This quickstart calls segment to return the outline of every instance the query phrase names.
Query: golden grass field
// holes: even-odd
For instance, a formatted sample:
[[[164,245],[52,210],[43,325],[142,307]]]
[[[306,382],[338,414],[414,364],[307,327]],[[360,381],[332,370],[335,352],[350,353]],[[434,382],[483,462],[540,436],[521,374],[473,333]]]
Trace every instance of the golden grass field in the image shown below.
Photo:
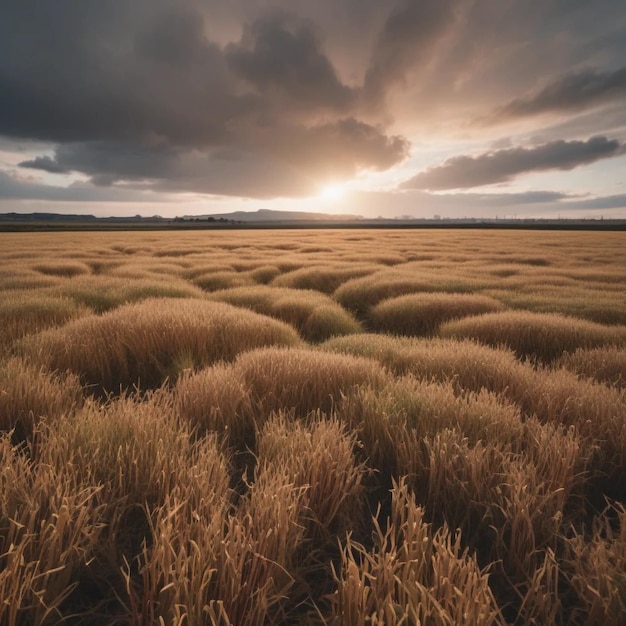
[[[266,230],[256,231],[45,233],[0,233],[0,625],[9,626],[61,624],[262,626],[267,624],[388,625],[623,625],[626,621],[626,234],[581,232],[378,230]]]

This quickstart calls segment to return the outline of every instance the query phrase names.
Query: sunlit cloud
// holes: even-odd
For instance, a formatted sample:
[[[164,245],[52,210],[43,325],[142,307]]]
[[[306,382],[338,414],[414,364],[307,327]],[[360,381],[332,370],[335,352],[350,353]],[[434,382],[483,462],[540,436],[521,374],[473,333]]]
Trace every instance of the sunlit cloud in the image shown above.
[[[1,4],[0,18],[0,144],[11,144],[11,156],[0,160],[4,197],[36,195],[39,203],[77,193],[72,186],[80,182],[82,196],[121,202],[123,193],[168,204],[170,197],[194,194],[235,206],[285,206],[310,210],[340,207],[358,213],[357,192],[386,193],[401,186],[425,190],[465,189],[506,183],[514,194],[528,191],[519,185],[539,172],[559,175],[538,181],[561,194],[581,184],[574,170],[595,164],[604,174],[587,178],[590,197],[611,197],[626,192],[626,182],[609,163],[626,142],[626,109],[618,106],[626,93],[626,14],[622,0],[606,0],[599,4],[547,0],[532,8],[523,0],[510,0],[505,11],[493,0],[392,0],[321,0],[314,2],[275,0],[271,8],[251,0],[197,2],[193,0],[121,0],[113,4],[70,1],[54,6],[45,0]],[[399,195],[390,194],[386,202],[404,204]],[[394,215],[397,209],[390,204],[380,212]],[[401,213],[429,212],[421,206]],[[479,215],[480,205],[467,210]]]

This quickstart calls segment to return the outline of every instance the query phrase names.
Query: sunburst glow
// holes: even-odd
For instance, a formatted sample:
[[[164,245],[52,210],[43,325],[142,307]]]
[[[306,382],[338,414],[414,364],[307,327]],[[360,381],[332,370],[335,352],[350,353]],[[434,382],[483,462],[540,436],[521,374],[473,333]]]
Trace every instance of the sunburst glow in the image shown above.
[[[326,201],[338,201],[344,198],[346,191],[344,187],[338,184],[334,184],[332,185],[327,185],[322,188],[319,194],[319,198]]]

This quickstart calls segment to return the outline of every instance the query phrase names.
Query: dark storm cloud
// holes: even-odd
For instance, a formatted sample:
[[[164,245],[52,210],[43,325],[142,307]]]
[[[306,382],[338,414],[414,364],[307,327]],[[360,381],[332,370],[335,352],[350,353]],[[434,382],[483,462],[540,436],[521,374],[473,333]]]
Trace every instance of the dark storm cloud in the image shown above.
[[[155,202],[155,196],[134,190],[101,188],[94,187],[88,184],[75,184],[68,187],[61,187],[41,184],[35,181],[21,181],[14,178],[7,173],[0,171],[0,200],[32,200],[39,201],[46,200],[64,202]],[[166,200],[162,196],[159,201]]]
[[[258,20],[245,31],[240,43],[227,46],[226,51],[227,61],[234,72],[256,87],[260,93],[274,92],[308,108],[321,107],[344,110],[354,101],[355,92],[340,81],[332,64],[323,51],[319,33],[310,21],[297,19],[284,12],[275,12]]]
[[[113,142],[91,142],[62,144],[56,148],[54,158],[42,157],[20,163],[22,167],[53,172],[80,172],[89,176],[96,186],[114,185],[126,181],[141,184],[143,188],[165,191],[193,191],[229,195],[243,195],[262,198],[276,197],[282,193],[293,196],[304,196],[317,193],[323,183],[354,175],[360,167],[384,170],[405,157],[408,150],[408,143],[401,136],[387,136],[371,126],[352,118],[346,118],[335,122],[305,128],[298,126],[286,127],[279,133],[272,127],[247,138],[248,144],[245,148],[235,146],[202,150],[193,150],[165,146],[146,148],[123,145]]]
[[[245,27],[238,43],[221,46],[209,39],[209,32],[220,27],[211,23],[211,10],[196,0],[112,0],[106,4],[89,0],[68,0],[61,6],[42,0],[28,0],[0,6],[0,135],[48,141],[56,144],[54,157],[38,156],[22,161],[21,166],[57,173],[78,172],[88,175],[95,184],[110,185],[122,181],[141,181],[165,187],[221,193],[224,188],[236,196],[303,195],[320,187],[314,176],[337,179],[363,168],[386,169],[407,156],[407,141],[386,131],[373,120],[361,121],[357,107],[357,89],[344,85],[324,47],[322,32],[309,20],[277,11],[259,15]],[[228,174],[225,162],[212,156],[216,149],[230,150],[239,155]],[[183,171],[182,164],[193,163],[192,172]],[[252,173],[255,166],[262,175]]]
[[[253,197],[299,196],[315,193],[324,182],[351,176],[363,169],[385,170],[402,161],[410,149],[404,128],[425,141],[442,139],[440,121],[454,133],[467,121],[508,101],[508,115],[531,115],[542,106],[565,114],[618,100],[616,93],[623,95],[623,59],[625,53],[623,0],[547,0],[531,3],[521,0],[317,0],[274,0],[270,3],[247,0],[41,0],[0,1],[0,136],[38,146],[6,161],[52,173],[81,172],[104,190],[133,184],[138,189],[196,191]],[[502,162],[518,162],[503,171],[482,155],[473,166],[498,173],[500,180],[537,168],[501,151]],[[623,138],[596,117],[582,130],[550,134],[541,128],[542,144],[556,137],[601,135]],[[512,102],[512,93],[531,94]],[[570,167],[557,159],[559,164],[538,167]],[[536,84],[549,86],[533,93]],[[586,73],[575,68],[596,67]]]
[[[71,171],[59,163],[58,159],[53,159],[48,156],[40,156],[30,160],[26,160],[19,163],[20,167],[35,169],[45,171],[51,173],[67,173]]]
[[[377,101],[383,97],[387,91],[395,82],[403,80],[408,71],[428,63],[436,45],[455,18],[455,9],[461,0],[401,0],[392,10],[384,23],[373,50],[370,65],[365,76],[364,87],[365,97]]]
[[[615,156],[624,152],[624,147],[618,141],[599,136],[585,141],[565,141],[561,140],[530,148],[521,147],[494,151],[477,156],[458,156],[447,160],[442,165],[425,170],[404,183],[400,186],[405,189],[424,189],[437,190],[475,187],[508,181],[521,174],[555,169],[570,170],[581,165],[592,163],[598,160]]]
[[[536,93],[523,97],[514,99],[501,107],[497,108],[492,115],[482,120],[484,123],[505,121],[511,119],[536,115],[548,112],[578,111],[610,102],[626,95],[626,66],[612,72],[600,72],[592,70],[586,70],[569,74],[554,81]]]
[[[93,142],[60,144],[55,150],[54,158],[42,157],[20,163],[21,167],[44,170],[50,172],[79,172],[89,175],[100,185],[109,184],[122,179],[155,179],[167,176],[176,157],[176,150],[166,146],[147,148],[114,142]]]
[[[235,79],[230,76],[219,47],[206,39],[202,31],[203,18],[190,1],[169,5],[162,1],[133,3],[121,0],[99,3],[92,0],[69,0],[60,5],[42,0],[26,0],[2,6],[0,15],[0,133],[10,136],[56,141],[124,140],[130,142],[152,141],[156,138],[172,143],[192,144],[222,140],[228,133],[225,127],[229,119],[255,107],[254,99],[235,92]]]

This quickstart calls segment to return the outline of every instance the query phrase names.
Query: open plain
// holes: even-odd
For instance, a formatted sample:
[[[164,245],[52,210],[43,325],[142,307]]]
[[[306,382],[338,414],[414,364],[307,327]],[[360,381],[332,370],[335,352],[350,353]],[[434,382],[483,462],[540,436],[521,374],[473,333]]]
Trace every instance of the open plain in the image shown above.
[[[213,625],[315,624],[384,625],[624,624],[626,604],[626,233],[451,230],[236,230],[192,232],[3,233],[0,240],[0,621],[5,626],[56,624]]]

